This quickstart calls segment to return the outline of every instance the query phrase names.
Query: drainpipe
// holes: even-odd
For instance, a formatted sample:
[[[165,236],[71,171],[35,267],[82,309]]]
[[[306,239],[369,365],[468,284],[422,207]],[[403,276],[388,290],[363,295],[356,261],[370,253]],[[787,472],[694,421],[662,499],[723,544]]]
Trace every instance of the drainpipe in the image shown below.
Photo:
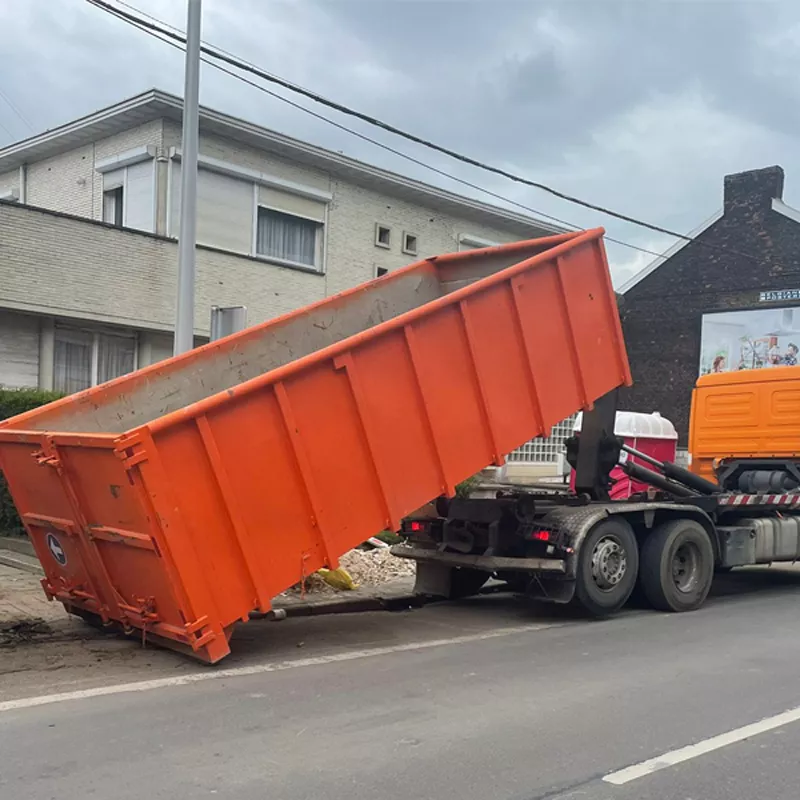
[[[167,236],[169,202],[168,197],[168,193],[170,189],[168,182],[168,175],[169,159],[164,149],[159,147],[155,161],[155,233],[162,236]]]
[[[26,204],[27,200],[27,163],[22,163],[19,168],[19,195],[18,202],[21,204]]]

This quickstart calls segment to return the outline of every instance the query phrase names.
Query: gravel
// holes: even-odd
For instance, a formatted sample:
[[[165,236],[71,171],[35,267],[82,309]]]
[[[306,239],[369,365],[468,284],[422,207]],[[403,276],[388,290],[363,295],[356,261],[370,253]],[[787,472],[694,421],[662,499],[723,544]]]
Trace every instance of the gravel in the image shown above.
[[[415,571],[415,562],[393,556],[387,548],[368,550],[352,550],[340,557],[340,566],[348,572],[357,586],[370,587],[380,586],[395,579],[413,575]],[[329,585],[316,573],[305,579],[305,592],[311,594],[338,594],[342,593]],[[304,592],[301,583],[289,588],[287,593],[296,594]]]

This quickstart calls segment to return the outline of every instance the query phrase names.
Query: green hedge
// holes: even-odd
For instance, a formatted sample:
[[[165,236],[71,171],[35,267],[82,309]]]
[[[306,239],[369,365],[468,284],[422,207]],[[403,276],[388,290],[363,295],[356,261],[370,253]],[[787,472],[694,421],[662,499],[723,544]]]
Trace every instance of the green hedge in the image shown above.
[[[57,393],[32,389],[21,389],[17,390],[0,388],[0,421],[33,409],[57,399],[61,396]],[[0,473],[0,535],[24,535],[24,530],[12,501],[4,478]]]

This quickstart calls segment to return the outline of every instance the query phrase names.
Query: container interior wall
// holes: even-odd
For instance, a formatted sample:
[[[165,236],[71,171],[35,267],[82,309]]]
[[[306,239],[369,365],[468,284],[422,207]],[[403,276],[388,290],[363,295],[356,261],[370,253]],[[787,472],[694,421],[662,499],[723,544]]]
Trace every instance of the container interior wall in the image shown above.
[[[22,423],[6,426],[29,430],[52,430],[89,433],[121,433],[225,390],[369,329],[545,250],[553,244],[538,241],[505,250],[465,253],[439,262],[431,259],[317,304],[247,330],[188,354],[123,377],[101,389],[88,390],[28,415]]]

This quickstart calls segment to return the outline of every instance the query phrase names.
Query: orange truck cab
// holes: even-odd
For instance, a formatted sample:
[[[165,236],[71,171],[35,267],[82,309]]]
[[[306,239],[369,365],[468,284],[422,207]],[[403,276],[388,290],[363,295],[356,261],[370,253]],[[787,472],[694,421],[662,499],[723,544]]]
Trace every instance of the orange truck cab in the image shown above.
[[[692,471],[710,480],[717,480],[723,489],[744,492],[778,492],[796,490],[800,485],[800,366],[783,366],[770,368],[705,375],[699,379],[693,393],[691,411],[689,448],[692,460]]]

